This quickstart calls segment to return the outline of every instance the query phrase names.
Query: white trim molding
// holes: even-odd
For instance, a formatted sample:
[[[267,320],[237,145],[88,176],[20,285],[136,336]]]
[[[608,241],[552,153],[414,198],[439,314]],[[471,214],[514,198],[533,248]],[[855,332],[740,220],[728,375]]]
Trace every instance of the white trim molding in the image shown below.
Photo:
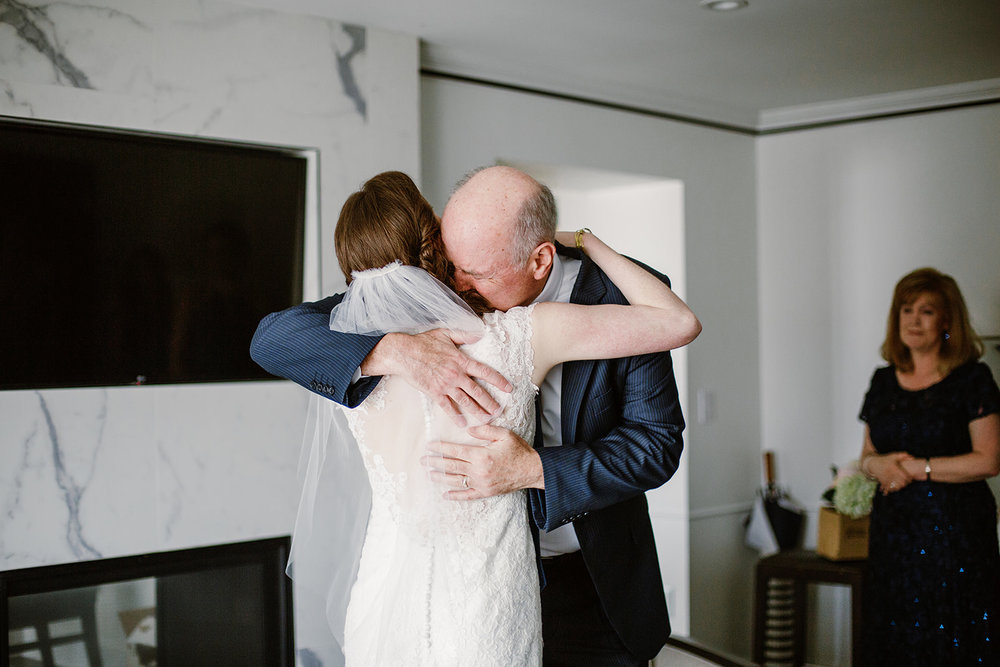
[[[765,110],[760,111],[755,129],[759,132],[775,132],[793,129],[797,127],[855,120],[954,106],[1000,101],[1000,78],[970,82],[877,95]]]

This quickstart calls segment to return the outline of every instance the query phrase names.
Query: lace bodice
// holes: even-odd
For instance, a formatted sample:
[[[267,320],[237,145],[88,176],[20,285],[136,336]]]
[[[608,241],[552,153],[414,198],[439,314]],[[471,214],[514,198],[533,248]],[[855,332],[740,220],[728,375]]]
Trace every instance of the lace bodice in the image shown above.
[[[473,501],[444,500],[443,489],[432,484],[420,460],[428,443],[435,440],[480,444],[427,399],[399,378],[386,377],[359,408],[349,411],[348,422],[358,442],[372,489],[372,507],[358,577],[352,592],[345,632],[345,653],[348,665],[531,665],[540,663],[540,612],[538,584],[524,491]],[[502,406],[502,413],[491,423],[510,429],[531,443],[534,433],[536,388],[532,383],[531,318],[532,306],[486,315],[483,338],[463,348],[469,355],[492,366],[509,379],[514,388],[509,394],[487,387]]]

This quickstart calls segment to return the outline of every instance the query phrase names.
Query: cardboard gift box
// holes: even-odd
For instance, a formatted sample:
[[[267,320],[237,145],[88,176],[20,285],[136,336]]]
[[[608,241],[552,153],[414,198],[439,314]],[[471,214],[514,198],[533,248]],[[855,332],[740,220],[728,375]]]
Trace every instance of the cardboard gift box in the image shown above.
[[[820,507],[819,520],[819,532],[816,550],[819,555],[832,560],[856,560],[868,558],[869,516],[853,519],[844,515],[829,507]]]

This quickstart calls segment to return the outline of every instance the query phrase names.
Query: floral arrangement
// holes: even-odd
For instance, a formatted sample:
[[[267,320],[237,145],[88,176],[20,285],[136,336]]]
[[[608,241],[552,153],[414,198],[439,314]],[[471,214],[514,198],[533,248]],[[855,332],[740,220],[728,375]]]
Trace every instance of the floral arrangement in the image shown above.
[[[853,461],[849,464],[839,469],[833,468],[834,480],[822,495],[822,499],[832,506],[839,513],[854,519],[865,517],[871,512],[873,498],[878,485],[877,481],[870,479],[861,472],[857,461]]]

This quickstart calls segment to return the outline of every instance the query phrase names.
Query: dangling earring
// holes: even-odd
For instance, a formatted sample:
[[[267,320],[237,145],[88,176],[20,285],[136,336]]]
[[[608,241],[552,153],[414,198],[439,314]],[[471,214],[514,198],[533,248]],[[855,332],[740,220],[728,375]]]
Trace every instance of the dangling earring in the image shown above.
[[[950,338],[950,334],[946,331],[945,331],[943,336],[945,341],[949,340]]]

